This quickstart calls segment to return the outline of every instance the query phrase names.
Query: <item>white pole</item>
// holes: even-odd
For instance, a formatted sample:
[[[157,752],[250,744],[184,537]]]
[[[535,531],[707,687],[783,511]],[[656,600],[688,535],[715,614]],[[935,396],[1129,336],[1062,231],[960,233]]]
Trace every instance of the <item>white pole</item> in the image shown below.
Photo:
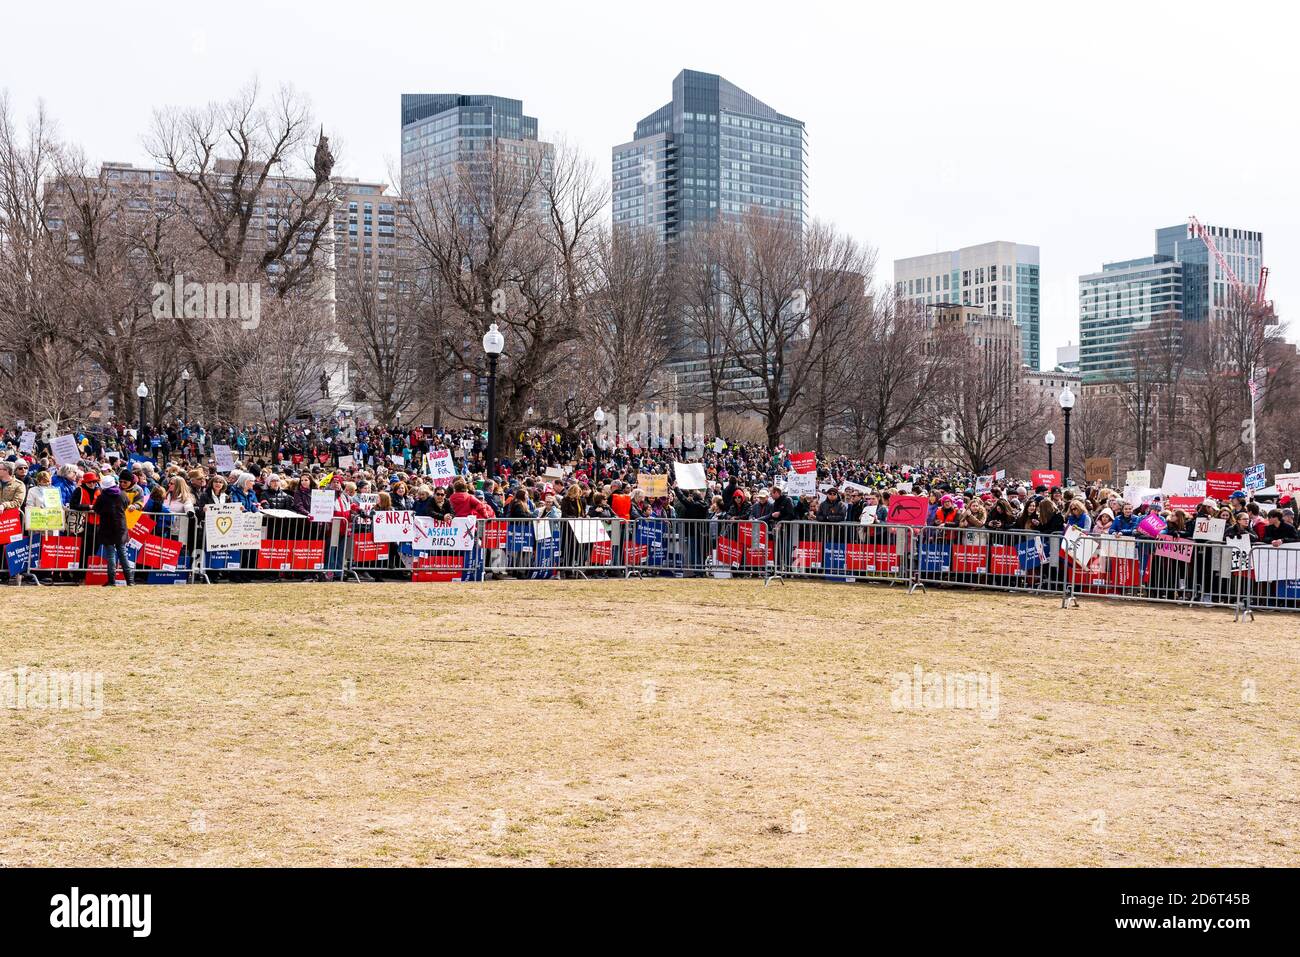
[[[1251,401],[1251,464],[1253,465],[1257,463],[1256,446],[1256,418],[1255,414],[1256,396],[1255,366],[1252,364],[1250,372],[1251,379],[1248,389]]]

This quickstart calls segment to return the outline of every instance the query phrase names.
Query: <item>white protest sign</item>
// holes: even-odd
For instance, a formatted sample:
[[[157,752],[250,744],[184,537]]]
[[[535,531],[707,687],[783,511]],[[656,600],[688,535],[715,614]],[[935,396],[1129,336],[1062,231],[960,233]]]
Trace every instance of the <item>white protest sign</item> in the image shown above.
[[[378,493],[374,493],[366,492],[357,494],[357,502],[363,511],[371,511],[378,503]]]
[[[791,471],[786,477],[785,492],[791,496],[809,497],[817,493],[817,477],[814,472],[798,473]]]
[[[334,491],[329,489],[311,489],[310,514],[311,520],[316,523],[326,523],[331,522],[334,514],[335,496]]]
[[[25,453],[34,453],[36,433],[32,431],[23,431],[20,436],[19,451]]]
[[[414,512],[408,510],[375,511],[372,516],[373,528],[373,542],[378,543],[391,543],[414,542],[416,536]]]
[[[273,518],[286,519],[297,519],[306,517],[294,511],[287,509],[263,508],[259,510],[262,515]]]
[[[713,445],[713,451],[716,453],[720,453],[726,449],[726,444],[724,440],[720,438],[715,438]]]
[[[841,483],[844,490],[849,490],[857,492],[861,494],[867,494],[871,492],[870,488],[860,484],[845,480]]]
[[[339,468],[345,470],[352,469],[355,464],[354,456],[348,455],[346,456],[340,456],[338,460]]]
[[[704,490],[707,486],[703,463],[693,463],[673,462],[677,488],[689,490],[694,489]],[[815,476],[814,478],[814,492],[815,490]]]
[[[975,492],[978,494],[991,491],[994,479],[993,475],[986,475],[982,476],[978,476],[975,486]]]
[[[474,546],[477,521],[474,517],[455,518],[448,522],[439,522],[429,517],[417,516],[415,520],[416,533],[413,545],[414,551],[470,551]]]
[[[1203,517],[1198,517],[1195,522],[1193,538],[1198,541],[1223,541],[1226,527],[1226,520]]]
[[[205,549],[210,550],[255,550],[260,548],[262,519],[260,513],[243,511],[238,503],[209,505],[205,510]]]
[[[1144,470],[1131,470],[1127,471],[1125,481],[1125,486],[1129,486],[1141,488],[1148,488],[1151,484],[1151,471],[1148,469]]]
[[[1255,548],[1251,553],[1254,580],[1258,582],[1269,582],[1283,580],[1300,580],[1300,542],[1294,542],[1275,547]]]
[[[405,467],[406,462],[402,455],[394,454],[389,456],[392,463],[400,468]]]
[[[230,445],[214,445],[213,450],[214,460],[216,467],[219,472],[227,473],[234,470],[235,465]]]
[[[75,437],[71,434],[54,437],[51,443],[51,448],[58,465],[77,464],[80,460],[80,452]]]
[[[451,451],[446,449],[438,449],[426,453],[426,464],[435,486],[451,485],[454,481],[456,476],[455,466],[452,457]]]
[[[1279,496],[1285,494],[1294,494],[1300,491],[1300,472],[1295,473],[1289,473],[1277,474],[1275,477],[1275,484],[1276,490]]]
[[[576,540],[582,544],[591,544],[610,541],[609,533],[603,521],[596,519],[571,520],[570,527]]]
[[[566,475],[565,469],[557,466],[551,466],[546,468],[543,474],[546,477],[558,479],[564,479]]]
[[[1206,483],[1203,479],[1196,481],[1190,481],[1187,483],[1185,495],[1197,497],[1202,499],[1206,497]]]
[[[1190,479],[1190,467],[1172,464],[1166,464],[1162,485],[1162,491],[1167,495],[1176,495],[1181,496],[1186,493],[1187,484]]]

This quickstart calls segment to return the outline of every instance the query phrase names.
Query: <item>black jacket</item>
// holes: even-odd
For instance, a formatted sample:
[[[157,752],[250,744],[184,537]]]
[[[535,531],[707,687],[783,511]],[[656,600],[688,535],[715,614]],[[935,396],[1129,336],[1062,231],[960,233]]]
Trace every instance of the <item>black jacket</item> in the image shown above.
[[[113,486],[101,489],[92,509],[99,517],[99,538],[102,543],[108,545],[124,545],[129,537],[125,516],[127,500],[119,487]]]

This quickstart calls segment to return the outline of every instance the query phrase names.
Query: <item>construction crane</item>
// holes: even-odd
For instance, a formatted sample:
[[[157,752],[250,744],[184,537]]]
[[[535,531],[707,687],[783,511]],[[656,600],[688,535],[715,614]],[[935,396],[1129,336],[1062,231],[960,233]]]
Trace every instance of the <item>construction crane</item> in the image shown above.
[[[1269,272],[1268,267],[1261,265],[1258,282],[1253,294],[1237,276],[1225,257],[1218,248],[1209,229],[1193,216],[1188,216],[1188,225],[1191,238],[1200,238],[1215,259],[1220,269],[1230,282],[1240,300],[1252,302],[1253,306],[1263,317],[1266,323],[1272,323],[1277,321],[1272,302],[1265,299]]]

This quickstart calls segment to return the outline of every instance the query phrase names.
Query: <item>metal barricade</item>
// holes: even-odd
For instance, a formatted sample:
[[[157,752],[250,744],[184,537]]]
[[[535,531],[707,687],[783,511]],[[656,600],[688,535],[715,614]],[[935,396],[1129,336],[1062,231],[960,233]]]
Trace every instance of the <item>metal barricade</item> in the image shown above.
[[[60,584],[108,585],[109,565],[113,565],[114,585],[137,584],[187,584],[193,580],[196,527],[192,513],[146,513],[131,508],[127,512],[128,536],[125,545],[109,541],[102,533],[99,516],[91,511],[65,508],[58,528],[49,527],[29,529],[18,548],[6,547],[6,560],[10,573],[19,580],[43,585]],[[125,562],[120,560],[122,554],[113,547],[118,545],[125,554]]]
[[[777,526],[774,575],[845,582],[871,581],[912,586],[914,582],[916,528],[901,525],[842,523],[828,523],[806,520],[783,522]]]
[[[1043,535],[1031,530],[933,527],[916,527],[914,562],[917,583],[921,586],[969,587],[1043,595],[1062,595],[1065,591],[1062,562],[1059,552],[1060,536]]]
[[[485,577],[546,579],[566,577],[626,576],[628,562],[628,547],[632,540],[632,523],[618,518],[560,518],[556,519],[489,519],[482,523]]]
[[[244,524],[241,541],[233,545],[227,537],[220,540],[220,547],[211,547],[217,536],[231,534],[228,526],[210,528],[209,515],[201,516],[198,546],[199,559],[194,574],[208,583],[216,581],[252,581],[267,577],[282,580],[340,580],[344,573],[349,537],[347,520],[337,516],[326,522],[314,522],[310,516],[280,510],[265,510],[232,516],[222,512],[220,518],[233,518]]]
[[[1177,604],[1232,608],[1238,616],[1244,611],[1249,590],[1249,554],[1228,543],[1200,542],[1171,536],[1151,537],[1072,535],[1065,539],[1063,561],[1071,597],[1093,596]]]
[[[1276,546],[1266,543],[1255,544],[1250,549],[1247,560],[1246,582],[1244,586],[1246,607],[1249,614],[1257,610],[1270,611],[1300,611],[1300,541]]]

